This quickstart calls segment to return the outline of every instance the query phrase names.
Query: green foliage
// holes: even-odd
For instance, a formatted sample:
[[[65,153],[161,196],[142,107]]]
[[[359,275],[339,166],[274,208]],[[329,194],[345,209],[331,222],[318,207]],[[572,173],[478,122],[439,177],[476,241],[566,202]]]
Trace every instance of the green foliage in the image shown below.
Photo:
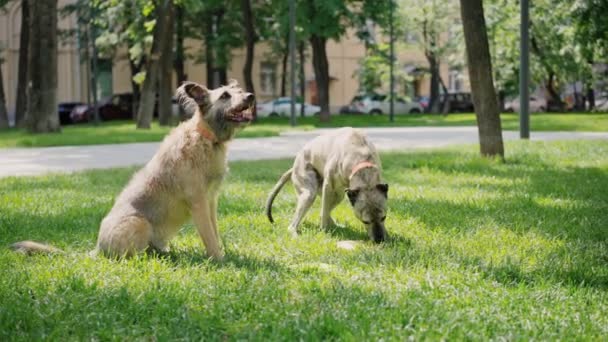
[[[186,225],[171,244],[172,250],[168,257],[142,256],[119,262],[85,254],[94,247],[99,223],[135,169],[104,170],[42,177],[0,179],[0,245],[5,246],[18,240],[37,239],[50,242],[66,250],[65,255],[25,257],[0,248],[0,340],[78,339],[82,340],[288,340],[603,340],[608,324],[608,271],[607,198],[601,190],[608,188],[608,143],[604,141],[555,142],[549,143],[521,141],[509,144],[506,164],[479,157],[476,146],[437,151],[382,154],[384,175],[390,185],[390,209],[386,223],[391,241],[380,246],[371,243],[345,202],[336,208],[335,217],[344,227],[324,232],[318,228],[319,201],[304,222],[302,236],[294,240],[285,229],[296,204],[290,185],[278,196],[275,207],[276,226],[268,223],[263,213],[266,194],[292,160],[232,163],[219,202],[219,226],[228,254],[223,264],[206,261],[201,241],[191,225]],[[359,240],[357,248],[351,252],[335,247],[340,240]]]
[[[575,36],[576,31],[571,12],[570,1],[562,1],[540,0],[532,2],[531,9],[531,39],[536,41],[540,52],[535,53],[532,45],[533,59],[532,71],[537,70],[532,73],[533,79],[539,82],[546,80],[550,69],[558,75],[558,83],[572,82],[590,77],[591,67],[582,52],[582,46]]]
[[[152,45],[153,37],[152,38],[155,22],[154,11],[155,5],[153,1],[148,0],[123,1],[117,0],[105,1],[100,4],[100,14],[99,20],[101,28],[100,33],[96,40],[96,44],[101,53],[108,55],[112,55],[116,53],[117,49],[122,46],[127,46],[129,53],[129,58],[136,64],[140,64],[143,58],[148,54]]]
[[[519,3],[511,1],[497,0],[484,1],[484,12],[492,61],[493,77],[497,93],[501,93],[506,96],[516,96],[519,91],[519,45],[520,41],[519,36]]]
[[[187,9],[185,12],[185,27],[188,27],[187,36],[201,40],[203,44],[201,49],[194,54],[196,62],[206,62],[206,49],[211,49],[213,61],[213,65],[217,67],[229,67],[232,57],[232,50],[244,45],[242,22],[242,14],[239,1],[225,1],[221,0],[201,1],[188,0],[184,5]]]
[[[440,62],[446,62],[451,68],[458,68],[463,66],[464,56],[464,43],[460,19],[458,2],[453,0],[445,1],[431,0],[433,1],[419,0],[399,0],[398,20],[399,26],[404,38],[407,36],[414,39],[403,42],[407,45],[413,45],[421,49],[426,54],[433,54]]]
[[[558,89],[566,83],[588,80],[592,78],[590,61],[593,60],[591,51],[597,51],[603,32],[596,36],[591,33],[595,26],[591,19],[592,13],[602,13],[600,7],[595,7],[591,10],[587,7],[591,1],[582,1],[564,0],[560,1],[540,0],[530,2],[531,32],[531,78],[534,84],[545,84],[552,72],[555,78],[554,86]],[[518,94],[520,12],[519,3],[505,0],[490,0],[484,2],[484,7],[490,45],[495,82],[498,89],[508,95]]]
[[[372,93],[384,86],[384,89],[390,82],[390,45],[387,43],[376,43],[369,46],[366,56],[359,62],[359,67],[355,72],[360,84],[360,90],[365,93]],[[401,67],[397,66],[394,71],[395,84],[401,84],[410,80],[410,76],[405,73]]]
[[[576,38],[583,46],[583,52],[589,60],[604,59],[608,59],[608,22],[604,14],[608,13],[608,2],[601,0],[582,0],[580,1],[574,1],[571,8],[575,23],[576,31]]]

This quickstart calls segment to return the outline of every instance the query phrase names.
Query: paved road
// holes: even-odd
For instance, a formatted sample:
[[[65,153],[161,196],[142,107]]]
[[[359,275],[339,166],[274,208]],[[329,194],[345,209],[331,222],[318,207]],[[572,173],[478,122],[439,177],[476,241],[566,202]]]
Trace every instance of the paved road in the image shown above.
[[[143,164],[149,160],[157,149],[159,143],[136,143],[131,144],[30,148],[22,148],[0,149],[0,177],[31,175],[37,175],[52,172],[69,172],[87,169],[120,167]],[[403,128],[372,128],[364,129],[380,151],[439,147],[458,144],[478,143],[477,127],[405,127]],[[306,142],[326,130],[320,129],[315,131],[285,133],[278,137],[237,139],[230,144],[229,160],[256,160],[292,157]],[[532,140],[602,139],[608,139],[608,133],[558,132],[532,132]],[[518,138],[518,132],[503,132],[504,139],[511,140]]]

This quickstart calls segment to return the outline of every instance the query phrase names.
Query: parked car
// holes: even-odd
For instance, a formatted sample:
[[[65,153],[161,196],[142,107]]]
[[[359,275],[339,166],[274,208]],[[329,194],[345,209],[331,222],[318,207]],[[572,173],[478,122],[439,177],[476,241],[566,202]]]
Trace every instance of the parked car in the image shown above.
[[[58,110],[60,123],[61,125],[65,125],[73,123],[71,117],[70,119],[70,114],[73,109],[78,106],[83,105],[83,103],[79,102],[62,102],[58,104]]]
[[[287,97],[281,97],[276,99],[262,103],[256,104],[257,116],[259,117],[290,116],[291,104],[291,98]],[[305,116],[311,116],[320,114],[321,107],[307,103],[296,102],[295,107],[298,116],[301,110],[301,106],[304,105],[304,112]]]
[[[350,103],[340,108],[339,111],[340,114],[363,114],[362,107],[363,107],[362,102],[364,101],[364,97],[369,96],[371,95],[357,95],[356,94],[350,102]]]
[[[595,100],[595,110],[597,111],[604,112],[608,112],[608,95],[598,95]]]
[[[447,100],[449,103],[450,112],[474,112],[474,106],[472,100],[471,94],[463,92],[459,92],[455,93],[447,93]],[[444,103],[444,99],[446,98],[446,94],[441,94],[439,99],[440,105]]]
[[[104,121],[115,120],[133,120],[136,114],[133,111],[133,102],[134,98],[132,93],[122,93],[120,94],[115,94],[99,101],[99,112],[100,120]],[[70,115],[73,122],[88,122],[93,120],[94,116],[94,106],[83,105],[74,107]],[[176,99],[172,97],[172,115],[177,116],[179,115],[179,106]],[[157,104],[155,104],[154,117],[158,117]]]
[[[390,113],[390,97],[383,94],[368,94],[366,95],[357,95],[352,99],[350,104],[343,109],[351,113],[380,114]],[[394,103],[394,114],[409,114],[420,113],[423,111],[423,107],[418,102],[412,101],[408,101],[402,97],[396,97]]]
[[[426,109],[428,107],[430,99],[428,96],[419,96],[414,100],[417,101],[421,105],[423,109]]]
[[[105,98],[98,102],[99,117],[101,121],[116,120],[129,120],[133,119],[133,115],[132,111],[133,105],[133,93],[123,93],[121,94],[116,94]],[[94,111],[95,109],[93,105],[83,105],[75,108],[70,115],[74,123],[75,122],[88,122],[94,119]]]
[[[543,99],[539,97],[532,95],[534,96],[530,96],[529,109],[530,112],[542,112],[546,111],[547,107],[547,102]],[[505,103],[505,110],[508,112],[520,112],[520,99],[521,98],[517,97]]]

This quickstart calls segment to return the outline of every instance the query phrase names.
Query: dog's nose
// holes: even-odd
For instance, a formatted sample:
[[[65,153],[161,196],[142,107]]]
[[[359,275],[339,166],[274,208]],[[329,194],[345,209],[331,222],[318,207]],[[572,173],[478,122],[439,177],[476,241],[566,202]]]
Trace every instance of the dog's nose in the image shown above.
[[[245,99],[246,103],[249,104],[253,104],[255,101],[255,95],[251,93],[247,93]]]
[[[384,227],[378,226],[376,226],[372,231],[371,235],[372,239],[375,243],[380,243],[384,242],[387,238],[387,233]]]
[[[384,235],[375,235],[373,239],[375,243],[380,243],[384,242],[386,238],[385,237]]]

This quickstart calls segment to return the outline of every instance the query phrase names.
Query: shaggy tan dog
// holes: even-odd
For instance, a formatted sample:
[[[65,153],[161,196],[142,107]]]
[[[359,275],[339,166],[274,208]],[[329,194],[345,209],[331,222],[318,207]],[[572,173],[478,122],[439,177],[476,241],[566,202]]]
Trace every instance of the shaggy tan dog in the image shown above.
[[[176,95],[180,104],[186,112],[194,113],[191,119],[181,124],[167,136],[154,156],[141,170],[136,173],[118,197],[113,207],[101,223],[96,250],[108,256],[126,257],[145,250],[168,252],[168,243],[176,234],[182,224],[192,217],[209,256],[219,261],[223,256],[217,224],[217,212],[219,188],[227,170],[226,154],[228,141],[232,139],[238,130],[251,121],[255,98],[253,94],[245,92],[233,81],[229,85],[208,91],[204,86],[191,82],[186,83],[177,89]],[[54,251],[52,247],[30,241],[13,244],[14,249],[27,253]]]

